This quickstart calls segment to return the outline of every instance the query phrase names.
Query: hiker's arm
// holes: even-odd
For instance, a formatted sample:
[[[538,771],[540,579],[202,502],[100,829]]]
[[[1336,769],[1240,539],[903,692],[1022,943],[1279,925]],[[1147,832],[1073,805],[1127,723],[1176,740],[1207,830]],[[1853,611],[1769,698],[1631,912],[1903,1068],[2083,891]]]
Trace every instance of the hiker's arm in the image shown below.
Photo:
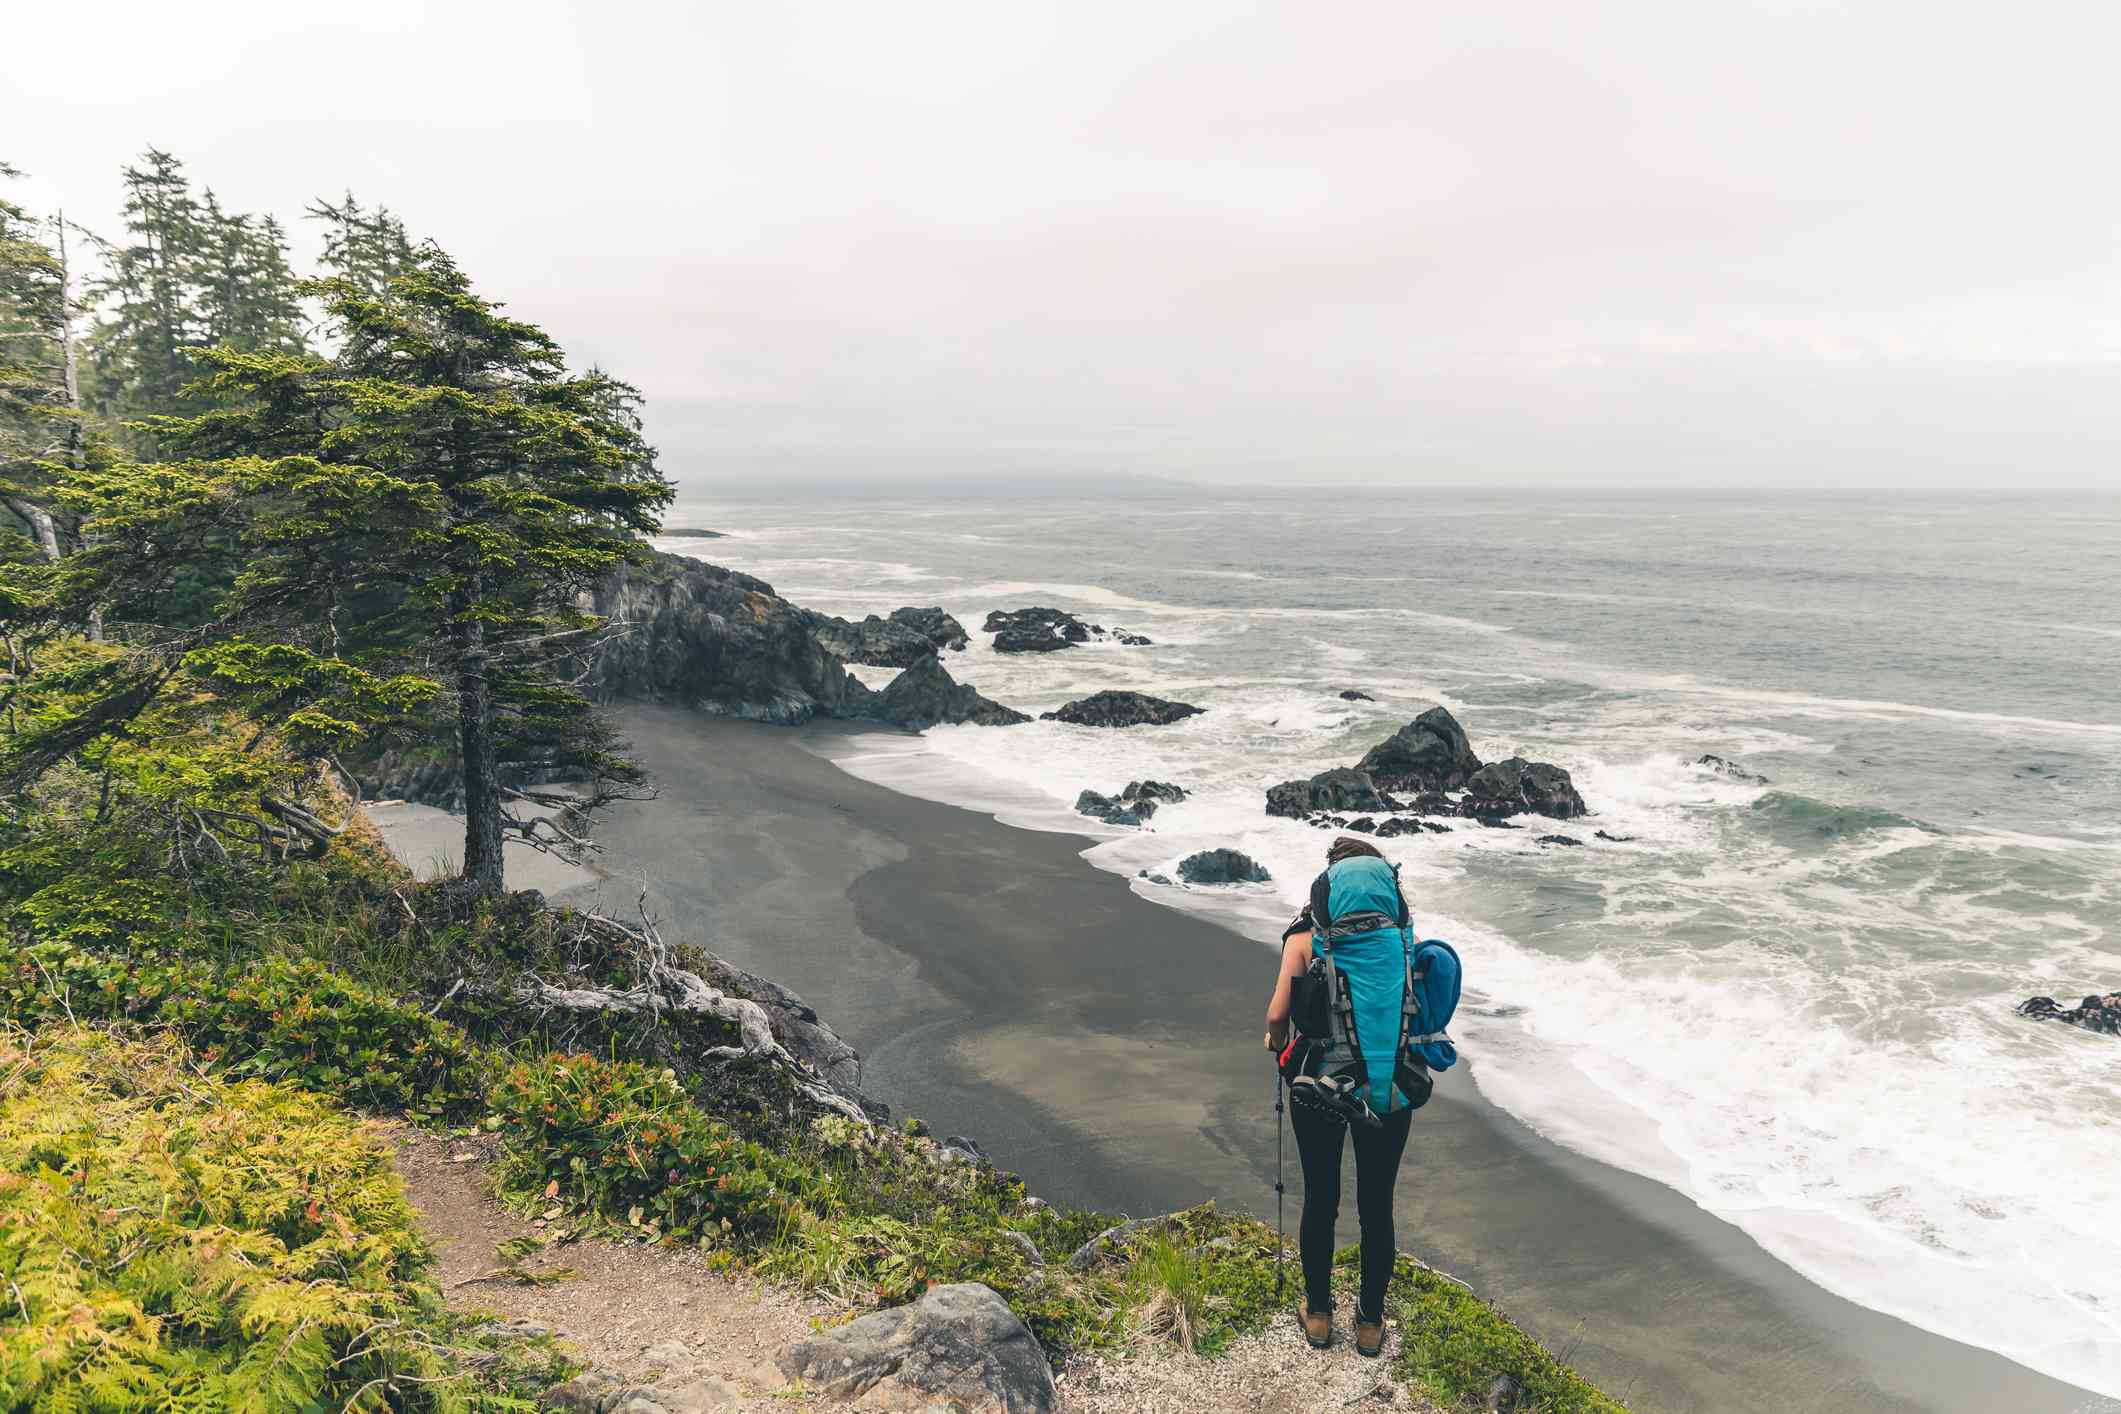
[[[1305,931],[1291,934],[1285,939],[1281,965],[1266,1016],[1265,1048],[1278,1052],[1287,1041],[1294,979],[1302,975],[1308,966],[1311,949],[1311,934]]]

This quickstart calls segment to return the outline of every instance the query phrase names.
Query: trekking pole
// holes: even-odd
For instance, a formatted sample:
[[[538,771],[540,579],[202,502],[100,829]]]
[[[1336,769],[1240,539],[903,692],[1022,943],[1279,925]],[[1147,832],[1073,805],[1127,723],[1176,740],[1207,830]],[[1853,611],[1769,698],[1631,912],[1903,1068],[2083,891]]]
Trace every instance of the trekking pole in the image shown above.
[[[1281,1075],[1277,1064],[1274,1080],[1274,1104],[1277,1132],[1277,1176],[1275,1186],[1277,1198],[1277,1250],[1275,1296],[1277,1307],[1282,1302],[1284,1291],[1285,1236],[1284,1227],[1284,1125],[1283,1121],[1284,1095]]]

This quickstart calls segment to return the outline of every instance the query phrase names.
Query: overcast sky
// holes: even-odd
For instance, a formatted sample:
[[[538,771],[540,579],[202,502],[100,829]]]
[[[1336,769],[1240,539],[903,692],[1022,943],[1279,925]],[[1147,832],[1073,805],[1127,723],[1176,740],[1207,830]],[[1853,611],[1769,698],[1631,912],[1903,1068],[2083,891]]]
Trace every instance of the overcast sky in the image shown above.
[[[349,187],[444,243],[490,294],[644,388],[667,468],[683,481],[829,472],[1097,472],[1291,481],[1310,477],[1794,485],[2121,485],[2121,213],[2120,9],[2108,4],[1732,3],[1728,0],[1306,3],[653,3],[73,4],[10,7],[0,68],[0,156],[34,174],[17,195],[113,227],[119,165],[148,142],[173,150],[232,207],[296,215],[311,197]]]

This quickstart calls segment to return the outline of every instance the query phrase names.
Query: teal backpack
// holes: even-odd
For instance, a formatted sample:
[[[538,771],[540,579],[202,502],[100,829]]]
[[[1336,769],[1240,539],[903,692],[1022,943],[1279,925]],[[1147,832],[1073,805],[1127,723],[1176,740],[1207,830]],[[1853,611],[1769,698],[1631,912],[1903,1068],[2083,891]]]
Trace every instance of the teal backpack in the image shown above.
[[[1288,932],[1309,928],[1313,941],[1312,965],[1293,983],[1292,1036],[1279,1057],[1279,1067],[1292,1095],[1369,1125],[1379,1124],[1384,1113],[1423,1106],[1433,1091],[1432,1072],[1450,1068],[1458,1056],[1447,1031],[1461,993],[1462,971],[1456,950],[1442,940],[1415,941],[1396,865],[1366,854],[1339,861],[1316,877],[1308,906]]]

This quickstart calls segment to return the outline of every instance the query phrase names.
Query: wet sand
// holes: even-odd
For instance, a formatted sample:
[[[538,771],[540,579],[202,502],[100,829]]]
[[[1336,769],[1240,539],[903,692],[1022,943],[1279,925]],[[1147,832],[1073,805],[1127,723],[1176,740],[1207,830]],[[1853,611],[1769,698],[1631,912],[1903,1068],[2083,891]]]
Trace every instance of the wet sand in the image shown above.
[[[1050,1200],[1142,1215],[1210,1199],[1274,1218],[1274,1077],[1258,1038],[1272,954],[1215,923],[1134,897],[1125,880],[1083,864],[1077,837],[1012,829],[984,816],[902,795],[847,775],[819,753],[850,745],[843,728],[782,729],[708,719],[677,709],[627,708],[616,718],[662,789],[658,800],[621,806],[600,828],[607,879],[563,897],[628,912],[641,894],[666,931],[796,988],[866,1057],[864,1088],[943,1133],[966,1133]],[[1606,1389],[1647,1414],[2059,1414],[2120,1406],[1825,1293],[1668,1188],[1562,1151],[1479,1098],[1463,1064],[1417,1117],[1397,1199],[1399,1245],[1470,1282]],[[1301,1186],[1292,1144],[1288,1153],[1291,1237]],[[1342,1241],[1354,1241],[1352,1194],[1343,1200]]]

